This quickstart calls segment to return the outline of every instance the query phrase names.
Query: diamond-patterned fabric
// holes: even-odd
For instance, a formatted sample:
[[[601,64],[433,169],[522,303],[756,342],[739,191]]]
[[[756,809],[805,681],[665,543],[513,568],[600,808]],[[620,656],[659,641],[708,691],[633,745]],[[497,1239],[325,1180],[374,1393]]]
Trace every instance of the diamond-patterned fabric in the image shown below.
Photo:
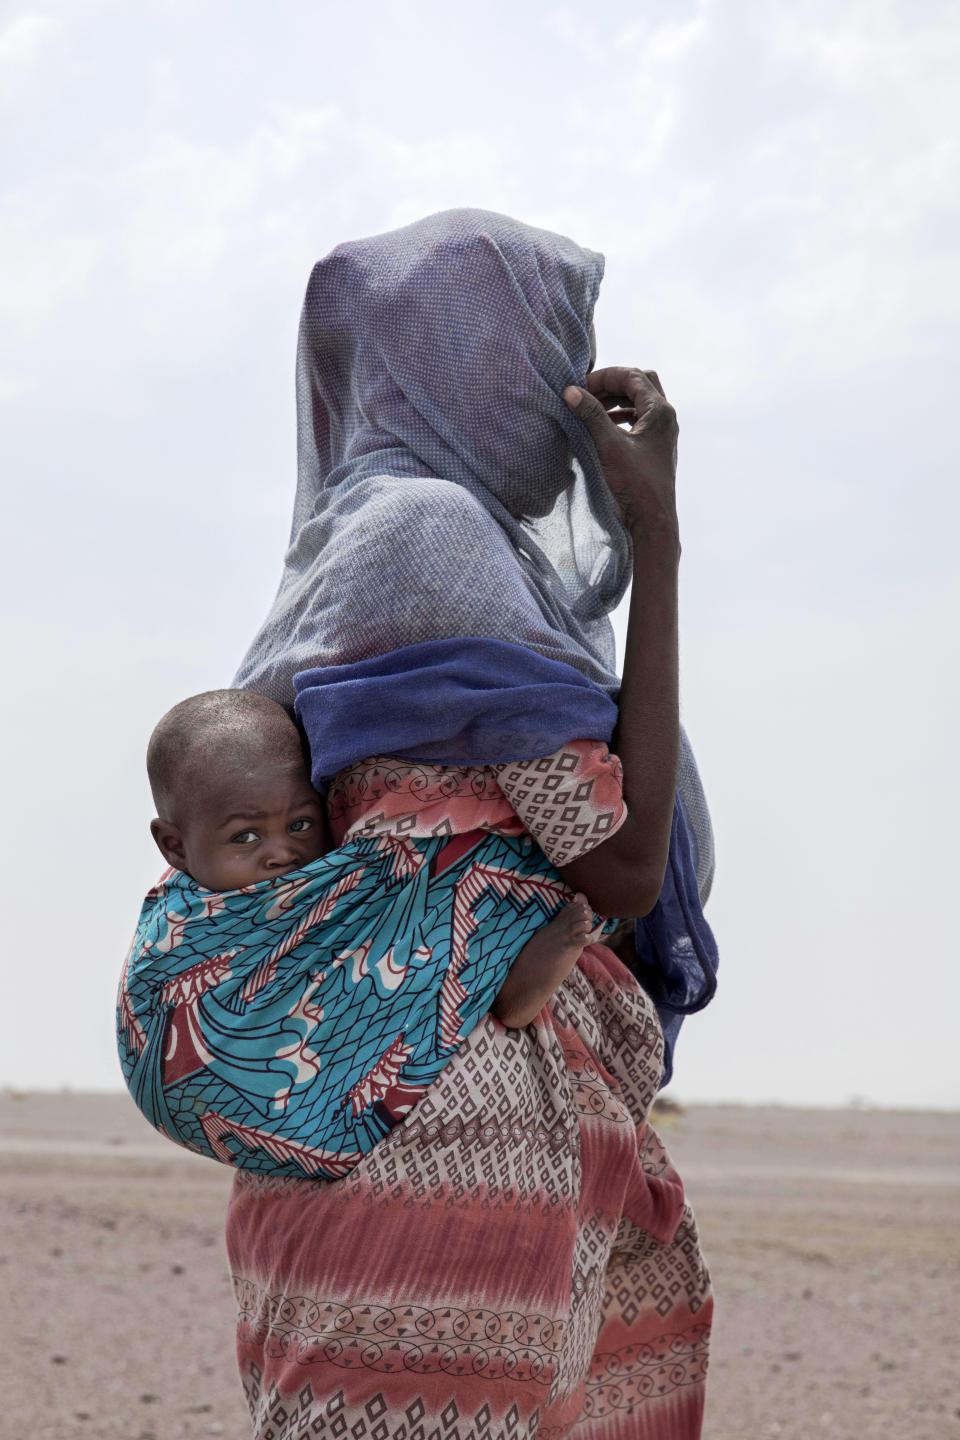
[[[527,761],[478,766],[453,766],[410,761],[381,756],[370,758],[341,772],[331,785],[327,800],[335,842],[389,832],[412,837],[426,837],[480,828],[511,836],[527,830],[554,865],[569,864],[614,834],[626,820],[627,810],[623,800],[621,763],[602,741],[572,740],[551,755]]]
[[[412,1113],[340,1182],[321,1184],[237,1172],[228,1217],[227,1241],[238,1304],[238,1355],[256,1440],[333,1436],[349,1440],[534,1440],[693,1440],[700,1435],[713,1301],[695,1222],[679,1176],[646,1117],[660,1077],[664,1043],[653,1004],[609,950],[594,945],[533,1024],[517,1032],[486,1016]]]
[[[603,945],[590,946],[548,1006],[524,1030],[509,1030],[488,1014],[411,1112],[340,1181],[319,1183],[237,1172],[228,1215],[227,1242],[238,1305],[238,1356],[256,1440],[335,1436],[340,1440],[691,1440],[700,1436],[713,1299],[693,1214],[668,1154],[646,1120],[664,1068],[664,1039],[655,1006],[624,965]],[[578,745],[530,765],[462,769],[376,761],[341,774],[332,804],[338,830],[374,817],[387,833],[424,824],[430,834],[519,823],[518,810],[538,838],[544,809],[559,808],[560,835],[582,818],[563,819],[566,799],[615,812],[619,775],[602,746]],[[575,793],[592,776],[589,795]],[[503,810],[508,790],[514,818]]]

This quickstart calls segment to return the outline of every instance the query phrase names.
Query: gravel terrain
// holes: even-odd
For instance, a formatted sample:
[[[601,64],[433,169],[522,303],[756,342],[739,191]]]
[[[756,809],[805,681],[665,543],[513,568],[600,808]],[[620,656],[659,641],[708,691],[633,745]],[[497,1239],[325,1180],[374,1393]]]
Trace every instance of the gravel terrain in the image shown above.
[[[960,1440],[960,1113],[695,1106],[657,1120],[697,1211],[718,1297],[706,1440],[812,1440]],[[0,1095],[0,1287],[6,1297],[7,1333],[0,1364],[2,1440],[94,1437],[98,1440],[174,1440],[221,1435],[241,1440],[250,1433],[233,1358],[233,1307],[221,1234],[229,1172],[176,1149],[151,1131],[124,1095],[19,1095]]]

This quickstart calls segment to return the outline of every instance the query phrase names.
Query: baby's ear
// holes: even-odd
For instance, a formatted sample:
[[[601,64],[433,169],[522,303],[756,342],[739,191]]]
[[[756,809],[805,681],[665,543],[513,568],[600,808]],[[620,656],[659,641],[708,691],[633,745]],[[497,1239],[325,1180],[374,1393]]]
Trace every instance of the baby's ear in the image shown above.
[[[156,818],[151,821],[150,828],[154,840],[167,863],[175,869],[184,869],[186,859],[183,839],[178,827],[169,822]]]

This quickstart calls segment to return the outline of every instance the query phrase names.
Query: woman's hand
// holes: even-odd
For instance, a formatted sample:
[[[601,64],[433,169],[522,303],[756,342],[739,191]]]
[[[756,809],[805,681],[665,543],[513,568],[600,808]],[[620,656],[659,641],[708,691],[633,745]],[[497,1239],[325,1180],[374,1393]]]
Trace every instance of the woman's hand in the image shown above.
[[[584,387],[568,386],[564,391],[564,399],[589,429],[597,449],[607,484],[615,497],[625,526],[649,534],[663,529],[678,534],[675,490],[678,426],[676,412],[666,398],[656,371],[614,366],[590,372]],[[630,425],[629,431],[619,428],[625,422]]]
[[[633,581],[613,749],[622,762],[627,818],[618,831],[585,855],[561,868],[564,877],[575,889],[585,892],[597,913],[625,918],[645,915],[653,909],[660,894],[669,853],[679,751],[678,608],[679,529],[675,501],[677,422],[655,372],[613,366],[588,374],[586,388],[568,387],[563,396],[588,427],[596,443],[605,476],[633,540]],[[617,427],[626,420],[629,432]]]

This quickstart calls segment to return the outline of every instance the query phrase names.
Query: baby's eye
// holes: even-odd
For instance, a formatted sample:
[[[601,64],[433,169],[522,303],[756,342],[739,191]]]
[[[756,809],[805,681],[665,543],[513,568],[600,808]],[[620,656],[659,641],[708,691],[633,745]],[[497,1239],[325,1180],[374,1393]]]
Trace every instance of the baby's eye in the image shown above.
[[[309,817],[300,817],[289,824],[288,829],[294,832],[301,833],[312,828],[313,822]]]
[[[231,837],[231,843],[243,845],[254,843],[260,838],[256,831],[249,829],[237,833]]]

